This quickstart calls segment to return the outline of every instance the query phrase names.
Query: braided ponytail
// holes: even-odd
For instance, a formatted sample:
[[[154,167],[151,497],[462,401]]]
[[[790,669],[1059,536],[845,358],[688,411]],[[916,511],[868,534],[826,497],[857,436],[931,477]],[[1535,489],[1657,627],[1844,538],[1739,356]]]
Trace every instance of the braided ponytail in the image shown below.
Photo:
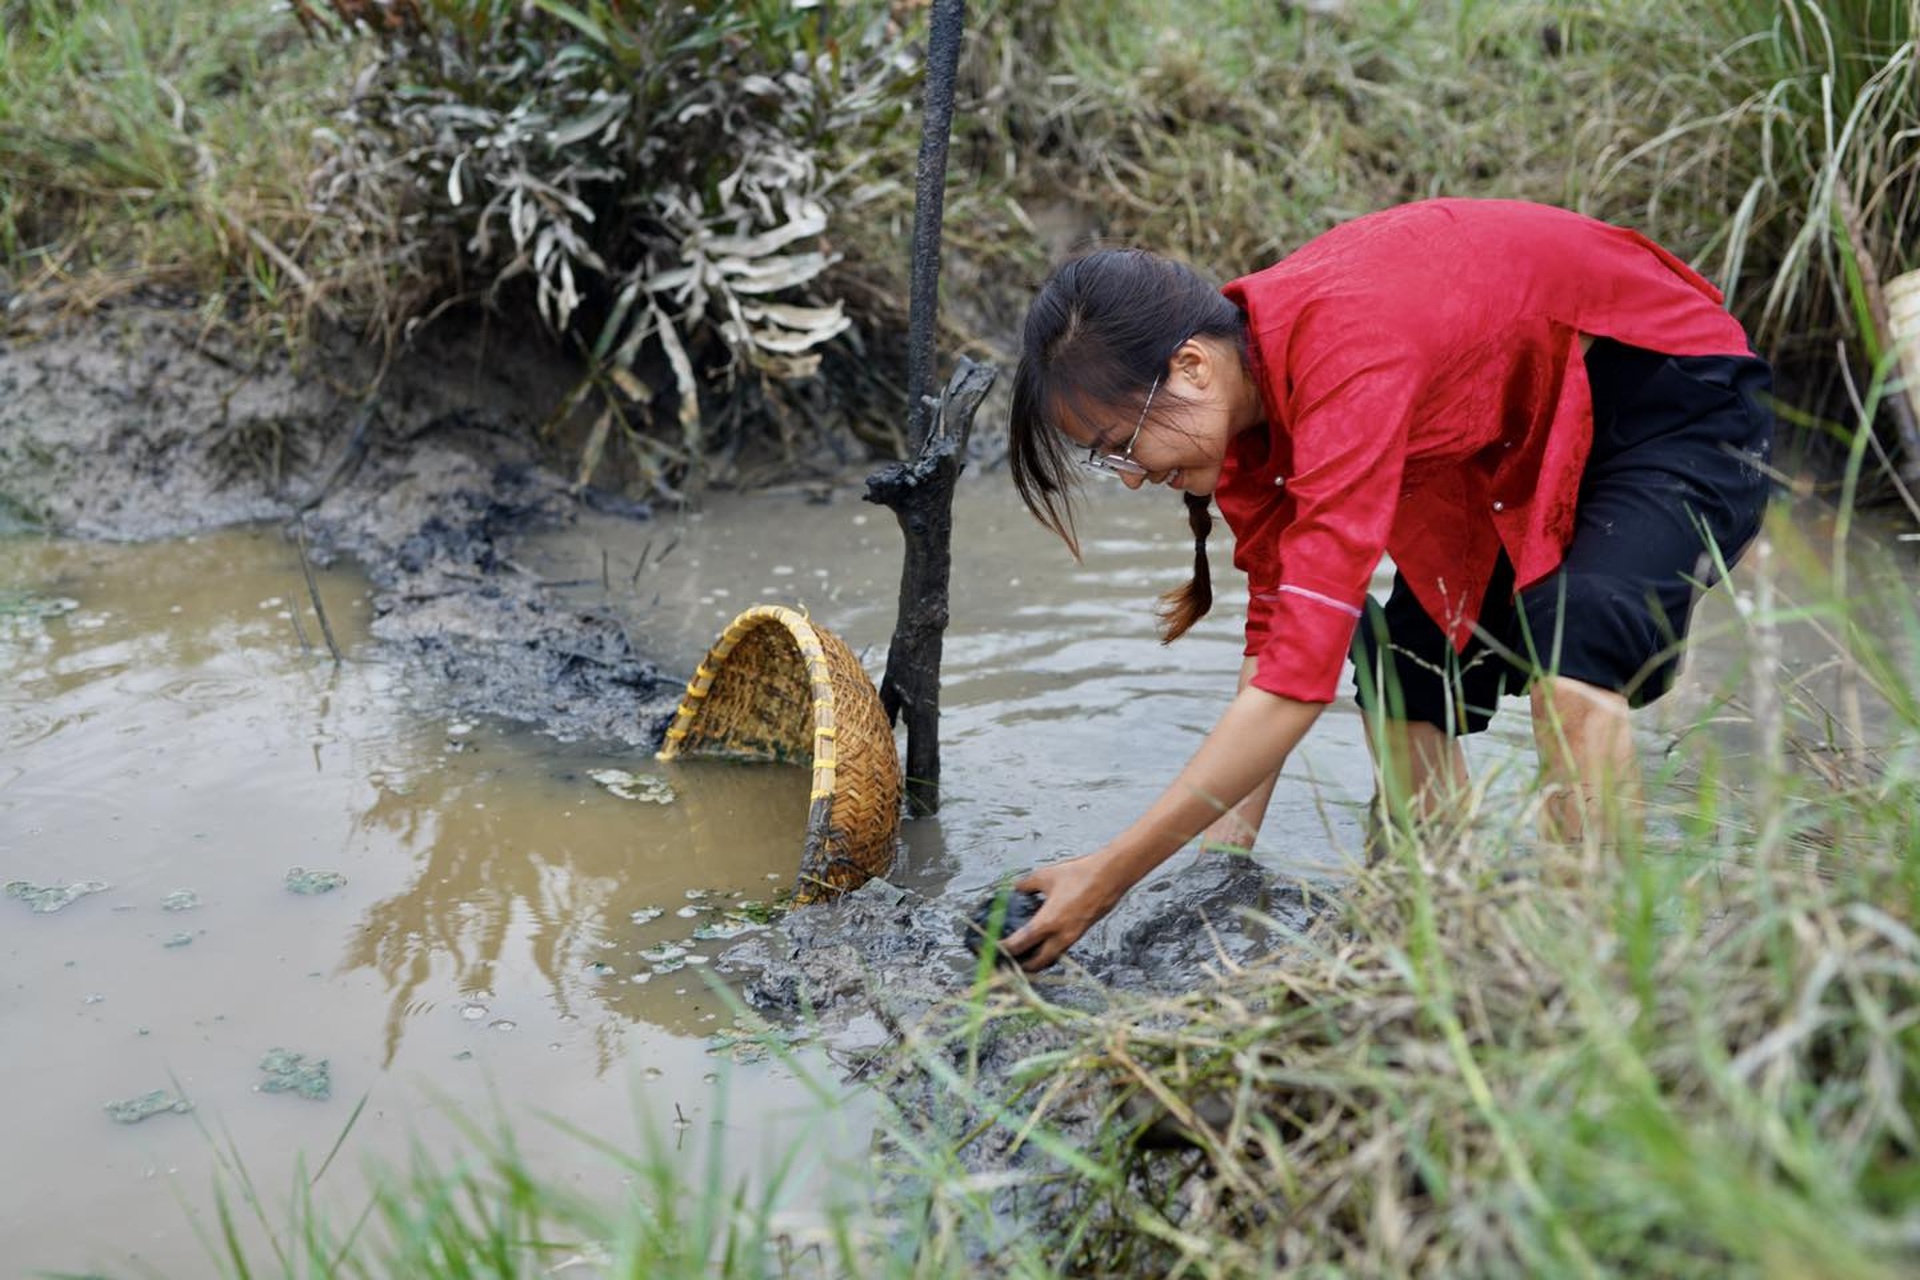
[[[1184,495],[1189,526],[1195,540],[1194,573],[1189,582],[1162,595],[1156,611],[1161,623],[1162,644],[1168,644],[1182,635],[1210,610],[1212,602],[1210,570],[1206,552],[1206,540],[1212,529],[1208,496],[1189,493]]]

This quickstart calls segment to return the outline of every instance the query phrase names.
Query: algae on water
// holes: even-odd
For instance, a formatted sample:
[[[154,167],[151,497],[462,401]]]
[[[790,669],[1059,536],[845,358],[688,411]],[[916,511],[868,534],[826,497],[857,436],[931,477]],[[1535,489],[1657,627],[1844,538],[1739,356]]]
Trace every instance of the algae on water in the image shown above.
[[[7,882],[4,886],[5,896],[27,902],[35,913],[50,913],[59,911],[84,896],[105,891],[110,887],[106,881],[84,880],[65,885],[38,885],[22,880]]]
[[[323,894],[344,886],[347,881],[343,873],[332,871],[310,871],[300,867],[294,867],[287,872],[285,881],[287,889],[295,894],[308,895]]]
[[[260,1087],[263,1092],[296,1092],[302,1097],[322,1101],[327,1100],[331,1093],[328,1059],[308,1060],[305,1056],[277,1046],[266,1053],[259,1066],[268,1076]]]
[[[185,1099],[177,1097],[163,1088],[142,1095],[108,1103],[104,1108],[114,1121],[125,1124],[137,1123],[155,1115],[167,1112],[185,1113],[193,1110],[193,1104]]]

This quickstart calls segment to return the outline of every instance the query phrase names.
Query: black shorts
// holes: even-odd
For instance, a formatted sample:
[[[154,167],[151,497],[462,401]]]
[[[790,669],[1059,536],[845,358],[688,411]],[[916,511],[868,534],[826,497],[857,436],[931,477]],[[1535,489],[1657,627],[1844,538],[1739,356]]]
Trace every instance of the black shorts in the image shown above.
[[[1362,708],[1380,704],[1389,718],[1432,723],[1456,735],[1484,730],[1502,694],[1520,694],[1540,674],[1557,674],[1624,694],[1634,707],[1650,702],[1671,687],[1694,602],[1718,575],[1710,543],[1730,566],[1758,532],[1770,488],[1767,470],[1773,427],[1770,367],[1758,356],[1671,357],[1602,339],[1594,341],[1585,358],[1593,400],[1595,441],[1579,489],[1574,533],[1561,568],[1515,597],[1512,566],[1503,553],[1487,590],[1481,616],[1465,651],[1457,654],[1398,575],[1385,606],[1369,600],[1354,640],[1355,691]]]

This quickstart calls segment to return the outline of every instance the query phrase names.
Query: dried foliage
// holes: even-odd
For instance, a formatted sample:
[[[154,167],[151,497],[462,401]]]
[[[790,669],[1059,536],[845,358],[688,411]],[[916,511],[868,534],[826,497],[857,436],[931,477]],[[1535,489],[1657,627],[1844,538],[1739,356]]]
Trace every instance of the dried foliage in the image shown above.
[[[591,358],[606,408],[588,441],[587,474],[616,426],[655,476],[697,469],[713,442],[708,408],[732,393],[810,378],[820,370],[822,348],[855,321],[829,286],[834,218],[849,199],[861,149],[901,117],[914,64],[878,6],[858,3],[632,5],[599,0],[574,6],[554,0],[332,0],[326,12],[303,0],[295,9],[311,31],[373,44],[375,54],[354,84],[317,178],[320,204],[344,218],[365,223],[394,268],[393,322],[416,323],[450,298],[482,295],[503,306],[525,306]]]

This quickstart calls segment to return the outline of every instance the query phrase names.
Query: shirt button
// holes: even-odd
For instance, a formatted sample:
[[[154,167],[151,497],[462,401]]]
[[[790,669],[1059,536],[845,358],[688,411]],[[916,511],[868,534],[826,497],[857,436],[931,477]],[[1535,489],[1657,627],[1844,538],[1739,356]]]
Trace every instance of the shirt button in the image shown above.
[[[1500,501],[1494,501],[1492,504],[1492,510],[1495,512],[1502,512],[1505,508],[1504,502]]]

